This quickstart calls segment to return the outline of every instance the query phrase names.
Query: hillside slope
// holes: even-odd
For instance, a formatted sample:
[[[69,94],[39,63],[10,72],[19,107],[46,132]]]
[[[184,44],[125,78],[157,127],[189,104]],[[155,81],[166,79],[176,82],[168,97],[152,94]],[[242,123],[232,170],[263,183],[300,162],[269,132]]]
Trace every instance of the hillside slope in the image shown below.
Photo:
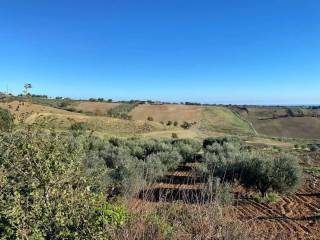
[[[229,108],[223,107],[210,106],[208,107],[204,107],[202,111],[202,116],[201,120],[200,129],[206,131],[211,132],[209,131],[224,133],[229,134],[250,135],[254,135],[255,133],[249,123],[241,118],[237,115],[233,113]]]
[[[48,128],[52,128],[60,130],[66,130],[70,129],[71,125],[77,122],[81,122],[85,124],[90,131],[94,131],[99,135],[126,136],[133,136],[139,134],[148,133],[154,131],[166,131],[168,128],[159,123],[154,122],[136,121],[132,121],[108,117],[88,116],[83,114],[71,112],[46,106],[24,102],[13,101],[7,104],[3,103],[0,103],[0,107],[9,109],[15,118],[17,123],[24,124],[36,124]]]

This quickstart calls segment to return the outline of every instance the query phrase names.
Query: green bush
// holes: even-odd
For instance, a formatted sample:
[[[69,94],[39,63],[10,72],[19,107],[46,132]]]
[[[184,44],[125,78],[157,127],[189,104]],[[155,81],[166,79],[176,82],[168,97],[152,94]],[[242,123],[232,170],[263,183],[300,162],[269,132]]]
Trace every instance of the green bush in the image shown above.
[[[188,122],[184,121],[181,125],[182,128],[187,129],[191,128],[192,126],[192,124]]]
[[[241,149],[240,145],[236,143],[232,143],[223,141],[223,144],[215,143],[211,145],[206,145],[206,150],[203,157],[203,163],[197,165],[197,169],[200,174],[209,178],[212,177],[219,177],[224,181],[232,181],[236,179],[245,186],[249,188],[253,188],[259,190],[262,196],[265,197],[267,192],[271,190],[280,193],[290,191],[296,188],[301,183],[301,169],[296,158],[289,156],[283,155],[276,157],[264,154],[247,152]]]
[[[129,118],[129,112],[133,110],[138,104],[136,103],[123,103],[107,111],[107,115],[111,117],[125,119],[131,120]]]
[[[154,120],[153,117],[149,116],[148,116],[147,120],[149,121],[153,121]]]
[[[111,207],[105,208],[106,201],[104,192],[95,191],[103,180],[100,176],[100,171],[96,171],[94,176],[90,176],[85,167],[83,159],[85,152],[85,138],[51,132],[40,132],[36,130],[22,131],[0,135],[0,224],[0,239],[100,239],[105,236],[106,226],[110,224],[123,224],[123,218],[115,217],[121,214],[121,209]],[[101,215],[109,218],[101,222]]]
[[[319,146],[315,144],[313,144],[309,146],[310,151],[314,152],[319,150]]]
[[[174,121],[173,125],[176,126],[178,126],[178,122],[176,121]]]
[[[9,111],[5,109],[0,108],[0,130],[3,131],[8,131],[12,129],[13,127],[13,117]]]
[[[77,122],[73,123],[70,127],[70,130],[74,131],[83,132],[81,131],[86,131],[88,129],[88,125],[86,123],[82,122]]]
[[[190,139],[176,139],[178,140],[173,140],[173,145],[181,155],[186,162],[192,162],[196,160],[199,155],[199,153],[201,150],[201,144],[199,141]]]
[[[58,107],[63,108],[65,108],[71,105],[71,101],[67,99],[63,100],[62,101],[58,103]]]
[[[178,134],[176,133],[172,133],[172,138],[174,139],[178,139]]]
[[[240,143],[239,138],[235,137],[210,137],[203,140],[203,148],[206,149],[208,145],[211,145],[215,143],[222,145],[223,144],[226,142],[235,142]]]

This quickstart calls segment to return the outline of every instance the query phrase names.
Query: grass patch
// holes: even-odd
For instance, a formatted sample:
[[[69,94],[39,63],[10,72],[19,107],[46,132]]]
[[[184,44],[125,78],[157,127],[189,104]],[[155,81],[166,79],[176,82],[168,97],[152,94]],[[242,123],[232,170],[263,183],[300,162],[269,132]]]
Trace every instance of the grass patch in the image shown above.
[[[200,125],[200,129],[204,130],[211,131],[221,132],[229,134],[253,135],[254,133],[250,125],[245,121],[237,116],[230,110],[224,107],[210,107],[212,106],[203,108],[202,113],[202,117]]]
[[[304,170],[305,172],[310,174],[316,176],[320,177],[320,167],[305,167]]]
[[[107,117],[99,117],[80,115],[74,115],[52,114],[39,114],[37,117],[36,115],[33,123],[41,126],[45,128],[64,130],[70,130],[76,123],[76,125],[80,123],[85,125],[87,130],[91,130],[95,131],[98,135],[117,136],[121,136],[125,137],[138,135],[155,131],[161,131],[165,130],[165,127],[158,123],[151,122],[133,121],[126,120]]]
[[[276,203],[280,200],[280,196],[276,193],[275,192],[271,192],[269,193],[264,197],[260,196],[262,195],[256,193],[251,196],[253,197],[255,201],[262,203]]]

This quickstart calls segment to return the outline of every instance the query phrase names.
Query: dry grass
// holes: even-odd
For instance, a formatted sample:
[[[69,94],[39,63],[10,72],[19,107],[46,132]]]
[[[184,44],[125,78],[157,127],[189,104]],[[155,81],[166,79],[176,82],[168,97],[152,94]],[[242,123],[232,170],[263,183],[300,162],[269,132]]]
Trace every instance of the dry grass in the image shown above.
[[[32,115],[37,114],[54,114],[73,115],[79,115],[81,114],[74,113],[64,110],[51,107],[37,104],[33,104],[29,102],[24,102],[15,101],[8,103],[4,103],[0,102],[0,107],[8,109],[15,118],[15,119],[23,122],[27,119],[32,117]]]
[[[254,137],[250,139],[245,142],[250,144],[257,145],[265,145],[278,147],[282,147],[289,148],[294,146],[294,144],[290,142],[281,141],[273,139],[267,138],[258,137]]]
[[[81,115],[74,115],[52,114],[44,113],[46,114],[34,114],[29,117],[26,121],[27,124],[37,123],[46,127],[64,130],[70,129],[71,125],[76,122],[83,122],[87,124],[89,130],[95,131],[97,135],[104,136],[133,136],[154,131],[160,131],[166,128],[160,124],[140,121],[132,121],[107,117],[97,117]]]
[[[15,101],[8,104],[0,103],[0,107],[8,108],[15,118],[17,122],[27,124],[33,124],[35,123],[40,124],[45,127],[63,130],[69,129],[72,124],[76,122],[83,122],[87,124],[89,130],[95,131],[97,135],[106,136],[133,136],[154,131],[162,131],[167,130],[167,127],[155,122],[136,121],[132,121],[107,117],[89,116],[82,114],[63,110],[41,105]]]
[[[149,202],[133,200],[128,204],[131,217],[121,229],[115,229],[110,231],[110,239],[124,240],[135,239],[155,240],[174,239],[188,240],[197,239],[218,239],[239,240],[250,239],[249,232],[250,229],[238,220],[232,219],[228,214],[226,210],[215,204],[197,205],[193,205],[176,202],[168,204],[162,202],[150,204]]]
[[[119,105],[119,103],[98,102],[82,101],[78,101],[73,104],[73,107],[78,111],[88,112],[93,114],[98,115],[106,114],[108,110],[109,110]]]
[[[136,120],[147,120],[148,117],[152,117],[155,121],[159,122],[162,121],[166,123],[168,121],[177,121],[181,124],[183,121],[192,122],[200,122],[201,118],[201,112],[202,106],[180,105],[174,104],[154,105],[144,104],[136,107],[129,114]]]
[[[176,133],[178,136],[178,138],[183,138],[181,139],[190,138],[198,138],[200,137],[198,133],[192,129],[184,130],[174,128],[163,131],[156,131],[143,134],[144,137],[157,138],[170,138],[172,137],[172,133]]]

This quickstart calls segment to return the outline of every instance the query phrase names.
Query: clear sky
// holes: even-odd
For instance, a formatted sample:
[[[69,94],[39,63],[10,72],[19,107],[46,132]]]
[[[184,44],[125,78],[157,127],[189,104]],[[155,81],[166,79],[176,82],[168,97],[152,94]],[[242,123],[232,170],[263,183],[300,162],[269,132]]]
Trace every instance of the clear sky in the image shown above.
[[[7,84],[10,91],[15,94],[20,93],[24,83],[29,82],[33,84],[32,92],[52,96],[68,96],[77,98],[100,97],[118,99],[147,99],[171,101],[193,101],[219,103],[296,104],[320,104],[320,0],[143,0],[100,0],[0,0],[0,91],[5,91]]]

